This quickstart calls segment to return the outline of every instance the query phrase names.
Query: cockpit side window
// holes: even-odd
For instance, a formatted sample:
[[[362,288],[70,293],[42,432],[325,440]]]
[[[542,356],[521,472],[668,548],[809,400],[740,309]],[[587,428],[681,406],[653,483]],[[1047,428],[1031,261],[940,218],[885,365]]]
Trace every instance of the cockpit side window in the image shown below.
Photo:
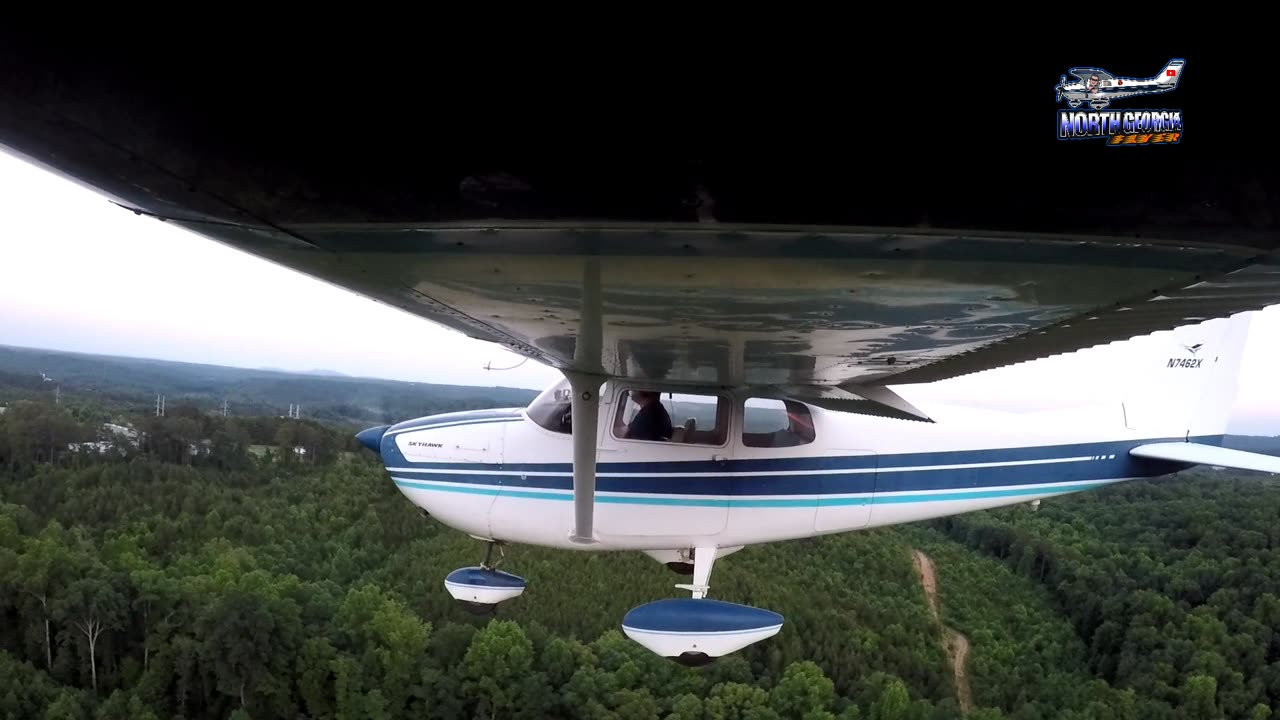
[[[762,448],[793,447],[812,443],[816,437],[812,415],[804,404],[795,401],[766,398],[748,398],[744,404],[743,444],[747,447]]]
[[[726,398],[715,395],[658,392],[635,388],[621,392],[613,424],[613,434],[617,439],[721,446],[726,443],[731,405]]]
[[[572,434],[572,387],[566,378],[543,391],[526,409],[529,418],[546,430],[564,434]],[[597,392],[603,392],[605,385],[603,383]]]

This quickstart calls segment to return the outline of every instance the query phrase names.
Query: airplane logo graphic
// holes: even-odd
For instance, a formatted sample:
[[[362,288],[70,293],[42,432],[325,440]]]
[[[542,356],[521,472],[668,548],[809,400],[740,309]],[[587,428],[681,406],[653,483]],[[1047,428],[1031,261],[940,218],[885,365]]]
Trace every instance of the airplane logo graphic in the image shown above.
[[[1194,345],[1185,345],[1183,346],[1186,350],[1192,354],[1196,354],[1201,347],[1203,347],[1203,343],[1198,343]]]
[[[1184,59],[1172,59],[1157,75],[1147,78],[1117,77],[1103,69],[1090,67],[1076,67],[1068,71],[1076,80],[1068,83],[1067,75],[1062,75],[1059,83],[1055,87],[1057,103],[1065,99],[1071,108],[1077,108],[1086,102],[1094,110],[1104,109],[1116,100],[1129,97],[1169,92],[1176,88],[1182,76],[1185,64]]]

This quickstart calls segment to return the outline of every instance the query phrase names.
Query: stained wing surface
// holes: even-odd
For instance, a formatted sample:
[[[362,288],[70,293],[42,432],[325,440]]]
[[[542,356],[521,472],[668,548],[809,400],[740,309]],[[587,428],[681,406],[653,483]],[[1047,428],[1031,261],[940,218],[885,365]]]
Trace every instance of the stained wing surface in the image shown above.
[[[1203,111],[1201,139],[1166,148],[1117,149],[1054,141],[1052,86],[1063,63],[1048,59],[1033,78],[1004,77],[1016,120],[989,134],[985,122],[956,115],[935,127],[929,113],[898,112],[900,127],[878,135],[874,122],[806,106],[803,127],[702,112],[672,99],[676,112],[638,111],[635,96],[549,117],[546,87],[532,83],[481,106],[388,62],[367,73],[308,62],[278,66],[259,57],[205,71],[158,62],[159,51],[121,59],[97,48],[30,49],[13,42],[0,51],[0,146],[100,190],[123,208],[179,226],[555,367],[680,384],[773,387],[798,397],[856,401],[887,385],[929,383],[1280,303],[1275,170],[1267,151],[1214,144],[1214,115]],[[902,137],[938,127],[956,141],[904,144]],[[780,117],[796,118],[796,105],[779,100]],[[1176,91],[1187,106],[1195,100],[1190,87]],[[414,111],[406,104],[411,94],[426,104]],[[901,111],[912,95],[888,104]]]

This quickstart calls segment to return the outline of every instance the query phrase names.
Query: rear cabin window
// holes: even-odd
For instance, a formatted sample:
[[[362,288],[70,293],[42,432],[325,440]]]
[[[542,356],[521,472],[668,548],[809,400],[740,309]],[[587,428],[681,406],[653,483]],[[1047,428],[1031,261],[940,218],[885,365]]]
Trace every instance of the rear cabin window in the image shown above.
[[[727,442],[730,403],[721,396],[683,393],[661,393],[635,388],[622,392],[612,432],[618,439],[721,446]]]
[[[744,404],[744,418],[743,443],[745,447],[764,448],[793,447],[812,443],[816,437],[811,414],[806,405],[794,401],[765,398],[748,398]]]

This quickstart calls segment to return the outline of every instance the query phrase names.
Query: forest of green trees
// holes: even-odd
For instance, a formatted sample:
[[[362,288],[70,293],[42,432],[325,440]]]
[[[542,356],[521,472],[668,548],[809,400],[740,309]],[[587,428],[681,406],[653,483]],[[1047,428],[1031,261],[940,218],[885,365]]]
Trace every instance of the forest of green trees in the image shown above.
[[[1083,646],[1088,672],[1115,686],[1133,689],[1140,699],[1143,718],[1269,718],[1280,705],[1280,480],[1265,475],[1194,469],[1174,477],[1122,485],[1045,504],[1038,514],[1005,509],[950,518],[937,522],[951,538],[1002,561],[1018,575],[1040,584],[1070,621]],[[941,584],[946,607],[964,606],[945,601],[950,583]]]
[[[620,633],[621,618],[636,604],[678,595],[681,578],[640,553],[592,554],[511,547],[504,567],[529,579],[530,589],[491,618],[469,615],[451,600],[441,584],[448,571],[480,561],[483,545],[422,515],[401,496],[371,453],[357,452],[347,430],[279,417],[226,418],[178,405],[165,417],[123,416],[70,400],[12,402],[0,419],[0,718],[706,718],[851,718],[937,720],[961,718],[947,658],[911,563],[911,549],[921,548],[936,559],[943,613],[972,643],[969,671],[978,708],[967,717],[1036,719],[1269,718],[1280,697],[1280,487],[1273,478],[1200,471],[1048,501],[1036,513],[1024,506],[902,527],[748,548],[717,564],[712,596],[778,610],[787,620],[779,635],[705,668],[689,669],[653,655]],[[129,421],[140,431],[137,446],[71,450],[68,445],[102,438],[101,423]]]

